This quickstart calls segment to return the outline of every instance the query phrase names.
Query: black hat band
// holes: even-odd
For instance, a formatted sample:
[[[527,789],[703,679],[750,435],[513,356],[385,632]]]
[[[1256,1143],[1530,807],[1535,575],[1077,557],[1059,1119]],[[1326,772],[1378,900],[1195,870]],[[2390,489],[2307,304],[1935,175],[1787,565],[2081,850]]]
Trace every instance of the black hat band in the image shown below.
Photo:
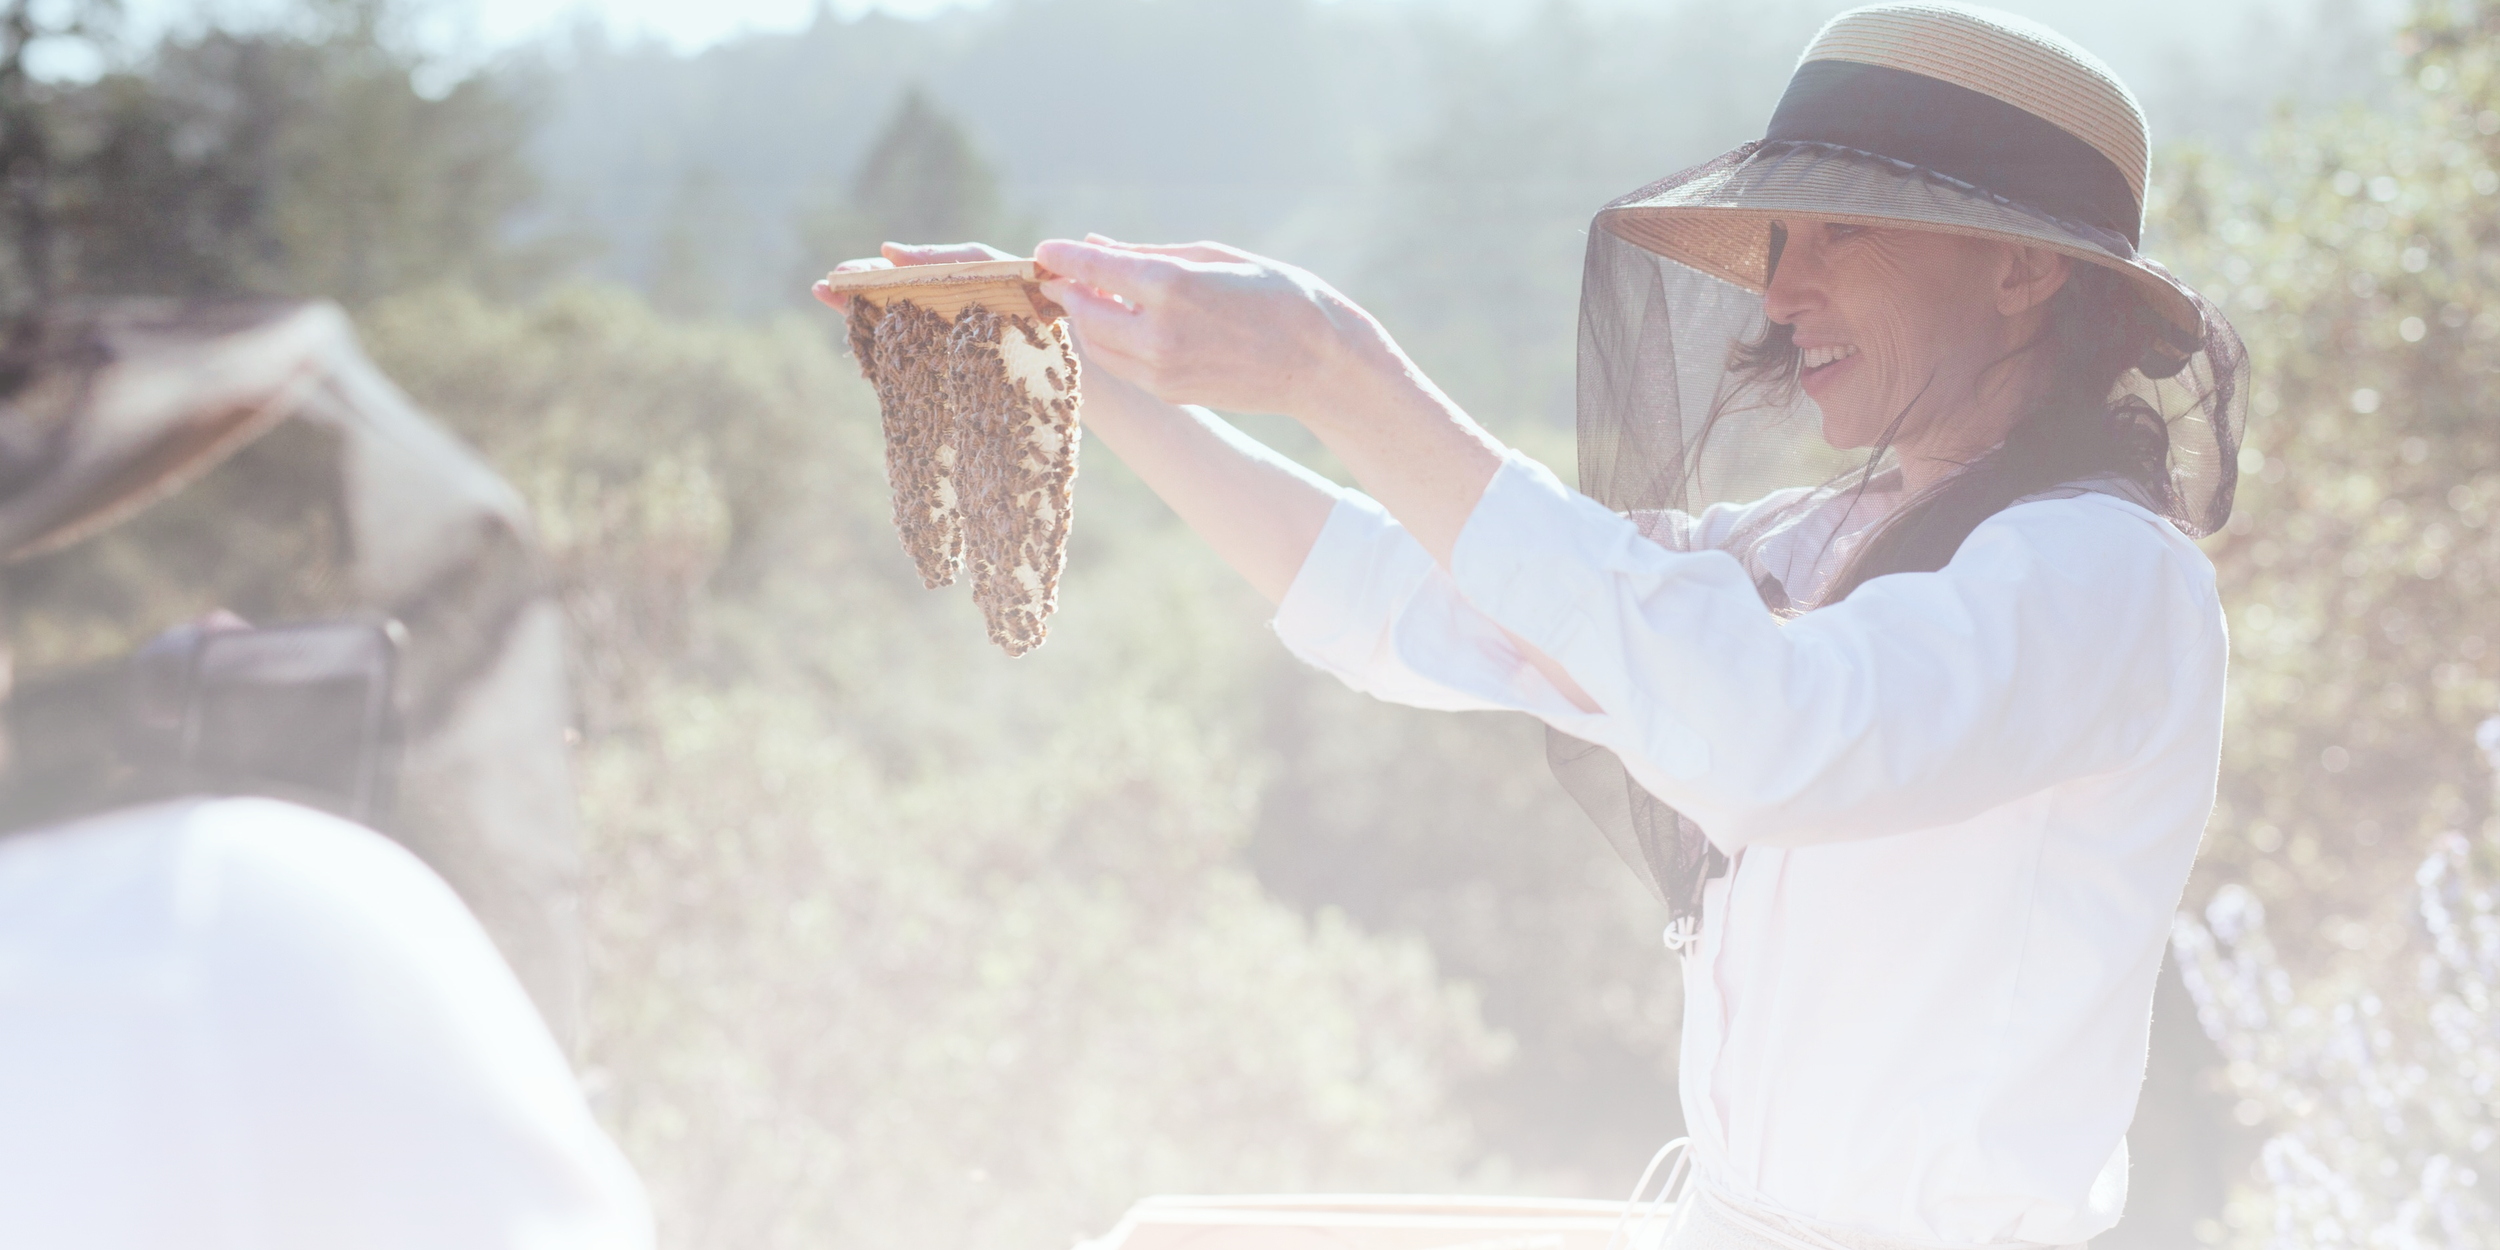
[[[1820,142],[1862,150],[1925,168],[2035,208],[2122,235],[2132,245],[2140,243],[2141,209],[2131,186],[2113,161],[2078,135],[2017,106],[1978,91],[1907,70],[1846,60],[1815,60],[1798,66],[1766,131],[1765,140]]]

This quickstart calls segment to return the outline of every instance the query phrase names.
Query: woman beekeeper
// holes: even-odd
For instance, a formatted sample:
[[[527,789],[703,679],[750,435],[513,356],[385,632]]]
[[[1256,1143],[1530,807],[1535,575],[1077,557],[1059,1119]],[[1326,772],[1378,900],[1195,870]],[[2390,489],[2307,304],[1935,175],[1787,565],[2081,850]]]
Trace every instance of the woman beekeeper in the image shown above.
[[[1556,769],[1668,905],[1686,979],[1681,1086],[1697,1192],[1672,1246],[2076,1245],[2117,1222],[2158,962],[2215,789],[2226,643],[2210,567],[2190,540],[2219,526],[2231,504],[2244,361],[2214,309],[2136,251],[2149,157],[2140,109],[2101,62],[2047,29],[1985,10],[1912,2],[1843,13],[1810,44],[1763,139],[1608,204],[1590,229],[1580,333],[1580,494],[1488,435],[1420,373],[1374,319],[1310,274],[1222,247],[1050,242],[1038,253],[1087,353],[1085,421],[1278,606],[1275,627],[1296,655],[1381,698],[1430,708],[1526,710],[1554,729]],[[1365,489],[1336,489],[1188,404],[1290,414],[1318,433]],[[967,249],[893,249],[893,263],[965,259]]]

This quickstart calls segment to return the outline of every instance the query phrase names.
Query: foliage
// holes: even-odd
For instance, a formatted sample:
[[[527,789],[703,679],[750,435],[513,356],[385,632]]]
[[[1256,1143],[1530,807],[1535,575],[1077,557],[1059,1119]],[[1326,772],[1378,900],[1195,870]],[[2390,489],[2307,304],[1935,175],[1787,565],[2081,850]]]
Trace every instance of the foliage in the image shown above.
[[[1429,943],[1444,973],[1479,990],[1487,1018],[1517,1041],[1513,1061],[1456,1091],[1488,1154],[1511,1163],[1539,1190],[1617,1198],[1647,1154],[1681,1131],[1673,1083],[1681,997],[1677,966],[1657,938],[1664,918],[1544,768],[1542,727],[1524,718],[1441,714],[1385,706],[1314,676],[1272,649],[1245,665],[1262,686],[1231,711],[1272,761],[1245,857],[1278,896],[1313,911],[1343,910],[1372,932],[1416,935]]]
[[[43,303],[58,291],[56,186],[63,161],[56,141],[50,107],[52,92],[36,79],[34,58],[68,45],[88,48],[104,37],[120,14],[118,0],[75,0],[66,6],[38,4],[35,0],[9,0],[0,6],[0,187],[6,188],[0,219],[5,221],[6,272],[28,302]]]
[[[1446,1105],[1449,1079],[1494,1057],[1466,1002],[1442,987],[1419,944],[1368,938],[1333,916],[1308,921],[1266,898],[1228,856],[1254,794],[1228,756],[1169,709],[1105,703],[1073,710],[1074,729],[1019,766],[887,784],[802,702],[750,689],[655,696],[655,742],[609,738],[582,761],[594,866],[592,932],[600,990],[590,1057],[609,1117],[650,1181],[674,1240],[715,1244],[1029,1246],[1104,1227],[1141,1193],[1177,1190],[1448,1185],[1471,1142]]]
[[[595,272],[651,290],[661,252],[691,247],[720,310],[749,315],[805,304],[804,282],[850,252],[803,241],[801,231],[827,208],[848,203],[871,150],[915,83],[968,133],[998,170],[1009,204],[1039,220],[992,242],[1019,249],[1044,230],[1143,239],[1212,237],[1277,249],[1336,277],[1351,268],[1381,155],[1395,128],[1424,116],[1413,88],[1415,54],[1395,15],[1424,8],[1282,0],[1011,0],[908,21],[874,13],[846,21],[827,8],[803,31],[748,36],[684,58],[654,46],[586,34],[548,53],[549,108],[536,159],[561,207],[593,222],[613,246]],[[735,190],[708,219],[680,213],[682,190],[699,178]]]
[[[2475,1250],[2500,1244],[2500,1210],[2481,1178],[2500,1173],[2500,894],[2489,867],[2500,854],[2500,820],[2479,837],[2441,835],[2415,874],[2415,909],[2406,947],[2416,970],[2409,982],[2374,965],[2304,982],[2287,970],[2267,937],[2265,908],[2253,892],[2235,883],[2216,892],[2202,924],[2182,915],[2175,940],[2203,1022],[2229,1059],[2228,1078],[2251,1115],[2278,1125],[2260,1152],[2260,1184],[2241,1196],[2234,1215],[2245,1245],[2276,1250],[2393,1247]],[[2500,716],[2479,733],[2495,777],[2500,779]]]
[[[2220,802],[2198,873],[2206,922],[2182,919],[2177,945],[2209,1031],[2224,1048],[2241,1121],[2269,1131],[2255,1175],[2230,1208],[2239,1245],[2484,1247],[2500,1220],[2485,1194],[2494,1171],[2494,943],[2495,792],[2470,743],[2500,699],[2500,427],[2491,420],[2500,352],[2500,15],[2485,5],[2423,4],[2404,35],[2404,77],[2381,110],[2282,118],[2245,165],[2186,152],[2155,196],[2160,250],[2227,308],[2249,343],[2256,382],[2238,513],[2210,547],[2232,615],[2234,663]]]
[[[11,171],[11,226],[0,261],[20,276],[14,308],[68,294],[320,295],[355,304],[419,283],[459,276],[507,290],[527,285],[556,257],[545,245],[516,246],[509,237],[514,215],[535,192],[522,155],[529,125],[521,86],[498,76],[474,75],[421,91],[428,63],[393,34],[399,6],[376,0],[329,0],[305,5],[297,27],[241,32],[219,28],[156,46],[134,63],[109,59],[95,82],[40,83],[6,67],[22,57],[0,55],[0,155]],[[118,7],[90,0],[69,7],[82,23],[49,33],[40,42],[78,42],[107,57],[106,20]],[[49,7],[20,2],[0,11],[0,28],[8,13]]]
[[[2234,664],[2221,796],[2200,879],[2246,881],[2280,921],[2354,952],[2382,956],[2398,931],[2380,922],[2433,833],[2478,826],[2493,810],[2468,741],[2500,696],[2500,425],[2492,421],[2500,332],[2500,39],[2482,11],[2434,5],[2413,27],[2411,82],[2388,111],[2286,120],[2263,144],[2253,165],[2177,159],[2160,199],[2160,250],[2226,307],[2248,341],[2256,377],[2240,504],[2227,533],[2209,545],[2232,613]]]

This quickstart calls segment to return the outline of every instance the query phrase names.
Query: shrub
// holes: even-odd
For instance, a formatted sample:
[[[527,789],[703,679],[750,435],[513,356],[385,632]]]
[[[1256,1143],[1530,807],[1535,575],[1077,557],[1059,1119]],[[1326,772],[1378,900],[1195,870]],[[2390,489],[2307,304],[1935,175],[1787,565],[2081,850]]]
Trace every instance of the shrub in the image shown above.
[[[2175,929],[2175,945],[2202,1022],[2228,1058],[2227,1081],[2242,1100],[2242,1119],[2272,1128],[2260,1152],[2258,1183],[2235,1199],[2233,1215],[2244,1245],[2281,1250],[2429,1248],[2478,1250],[2500,1244],[2500,1211],[2483,1180],[2500,1177],[2500,893],[2490,871],[2500,829],[2475,839],[2454,831],[2439,838],[2415,875],[2414,926],[2404,950],[2414,964],[2410,982],[2365,965],[2338,977],[2297,978],[2283,966],[2266,932],[2264,908],[2254,893],[2236,884],[2218,890],[2201,923],[2183,914]],[[2500,774],[2500,716],[2483,723],[2479,742]]]

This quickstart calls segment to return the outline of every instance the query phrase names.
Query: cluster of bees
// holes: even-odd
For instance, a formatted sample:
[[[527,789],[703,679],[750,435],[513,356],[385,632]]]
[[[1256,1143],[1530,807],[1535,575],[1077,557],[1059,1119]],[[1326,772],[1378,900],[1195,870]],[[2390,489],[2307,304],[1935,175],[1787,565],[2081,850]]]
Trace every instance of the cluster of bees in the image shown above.
[[[879,396],[896,524],[904,547],[930,589],[951,584],[969,566],[975,602],[984,613],[992,641],[1014,657],[1041,645],[1053,612],[1069,534],[1080,433],[1078,367],[1064,319],[1017,315],[973,303],[950,319],[901,297],[878,306],[863,298],[851,301],[848,328],[855,356]]]

